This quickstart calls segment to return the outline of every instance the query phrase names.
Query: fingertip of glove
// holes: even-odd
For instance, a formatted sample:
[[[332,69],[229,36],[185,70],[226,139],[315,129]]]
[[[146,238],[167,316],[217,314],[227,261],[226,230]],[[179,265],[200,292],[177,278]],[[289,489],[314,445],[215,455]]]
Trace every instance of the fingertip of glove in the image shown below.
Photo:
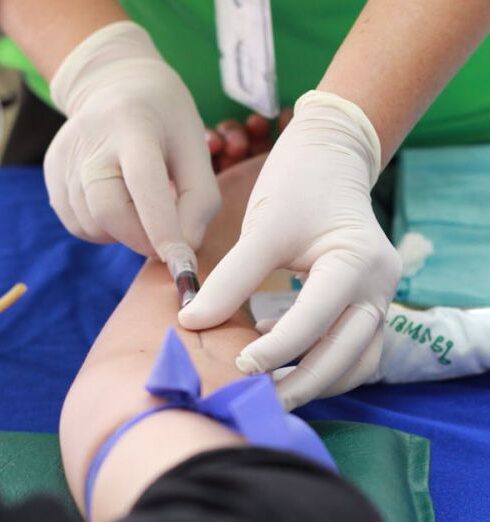
[[[178,312],[178,319],[179,323],[182,327],[187,329],[192,330],[199,328],[199,315],[196,315],[192,310],[188,310],[189,305],[188,305],[182,309]]]
[[[255,325],[255,329],[260,333],[263,335],[270,332],[273,327],[277,321],[278,320],[268,319],[262,319],[258,321],[257,321]]]
[[[262,372],[256,361],[249,354],[242,352],[235,360],[235,364],[238,369],[243,373],[248,375]]]
[[[303,383],[297,381],[298,372],[297,371],[293,371],[286,375],[281,380],[276,383],[277,393],[286,411],[291,411],[309,402],[306,398]],[[301,367],[299,367],[300,371],[301,371]]]
[[[194,251],[200,248],[202,244],[204,236],[206,232],[206,226],[202,224],[199,224],[193,227],[191,226],[183,226],[183,235],[186,241]]]
[[[283,407],[288,413],[296,408],[296,406],[292,400],[287,398],[285,399],[281,399],[282,405],[283,403]]]
[[[178,320],[181,326],[189,330],[202,330],[214,327],[222,322],[213,315],[202,311],[203,307],[200,305],[196,305],[193,301],[179,311],[178,316]]]

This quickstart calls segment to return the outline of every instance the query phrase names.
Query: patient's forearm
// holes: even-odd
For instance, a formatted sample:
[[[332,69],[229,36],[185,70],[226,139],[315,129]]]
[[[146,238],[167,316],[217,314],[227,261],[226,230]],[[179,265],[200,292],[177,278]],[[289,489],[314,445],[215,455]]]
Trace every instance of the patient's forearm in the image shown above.
[[[178,303],[175,287],[165,266],[156,261],[148,261],[96,341],[65,402],[60,431],[64,464],[69,483],[78,505],[82,508],[85,477],[91,460],[102,442],[123,422],[160,401],[150,397],[144,387],[167,328],[173,325],[185,344],[202,379],[204,395],[241,376],[234,364],[235,355],[257,336],[245,311],[240,311],[228,322],[218,328],[196,333],[180,329],[177,320]],[[215,422],[187,412],[167,411],[150,417],[131,430],[112,450],[99,475],[94,494],[95,520],[108,520],[125,512],[149,484],[163,472],[191,455],[213,448],[243,443],[239,437]],[[223,210],[210,228],[198,259],[202,280],[238,237],[241,220],[248,196],[261,164],[259,160],[253,160],[222,176],[220,182],[225,202]]]

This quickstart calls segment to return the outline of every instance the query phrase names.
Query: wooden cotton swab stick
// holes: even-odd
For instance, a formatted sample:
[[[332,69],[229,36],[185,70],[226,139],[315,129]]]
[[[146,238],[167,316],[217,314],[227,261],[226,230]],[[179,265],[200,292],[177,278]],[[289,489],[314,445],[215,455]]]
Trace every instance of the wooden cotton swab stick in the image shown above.
[[[0,297],[0,313],[4,311],[14,304],[27,290],[27,286],[23,283],[18,283],[11,288],[7,293]]]

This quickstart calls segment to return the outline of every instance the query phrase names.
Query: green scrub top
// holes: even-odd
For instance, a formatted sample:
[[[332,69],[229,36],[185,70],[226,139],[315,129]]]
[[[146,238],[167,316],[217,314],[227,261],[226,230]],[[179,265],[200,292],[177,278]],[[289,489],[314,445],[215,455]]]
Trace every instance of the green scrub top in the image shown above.
[[[180,74],[192,93],[205,123],[210,126],[226,118],[242,118],[251,111],[228,99],[221,88],[213,0],[120,0],[130,17],[147,29],[163,56]],[[333,56],[365,3],[363,0],[303,0],[299,3],[292,0],[271,0],[279,91],[281,106],[291,106],[302,93],[316,86]],[[490,36],[480,47],[435,101],[407,139],[409,145],[435,145],[490,141]],[[8,38],[0,41],[0,63],[23,71],[28,85],[36,94],[49,103],[49,90],[47,84],[20,50]]]

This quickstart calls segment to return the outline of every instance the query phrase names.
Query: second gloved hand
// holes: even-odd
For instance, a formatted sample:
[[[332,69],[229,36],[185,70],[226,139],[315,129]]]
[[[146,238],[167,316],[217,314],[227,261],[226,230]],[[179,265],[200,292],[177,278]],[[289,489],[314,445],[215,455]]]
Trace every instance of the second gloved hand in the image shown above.
[[[175,71],[164,62],[147,33],[138,25],[130,21],[114,23],[95,32],[71,52],[61,65],[51,83],[52,96],[56,106],[69,117],[50,145],[45,160],[45,176],[51,204],[66,228],[76,236],[94,242],[118,241],[145,255],[158,254],[163,260],[168,245],[185,242],[195,249],[200,245],[207,225],[219,207],[220,198],[205,141],[205,130],[189,91]]]
[[[297,358],[301,359],[295,369],[279,382],[278,391],[287,409],[292,409],[332,390],[345,390],[348,382],[353,387],[368,379],[377,367],[382,347],[383,319],[396,288],[401,269],[399,256],[382,231],[372,211],[370,192],[380,171],[380,145],[375,131],[368,119],[357,106],[335,95],[311,90],[296,102],[294,117],[274,146],[260,174],[249,200],[239,240],[206,280],[196,298],[179,313],[179,320],[184,327],[194,329],[211,327],[227,320],[253,292],[265,277],[276,268],[281,267],[309,274],[295,303],[270,331],[246,347],[237,359],[237,367],[245,373],[273,371]]]

